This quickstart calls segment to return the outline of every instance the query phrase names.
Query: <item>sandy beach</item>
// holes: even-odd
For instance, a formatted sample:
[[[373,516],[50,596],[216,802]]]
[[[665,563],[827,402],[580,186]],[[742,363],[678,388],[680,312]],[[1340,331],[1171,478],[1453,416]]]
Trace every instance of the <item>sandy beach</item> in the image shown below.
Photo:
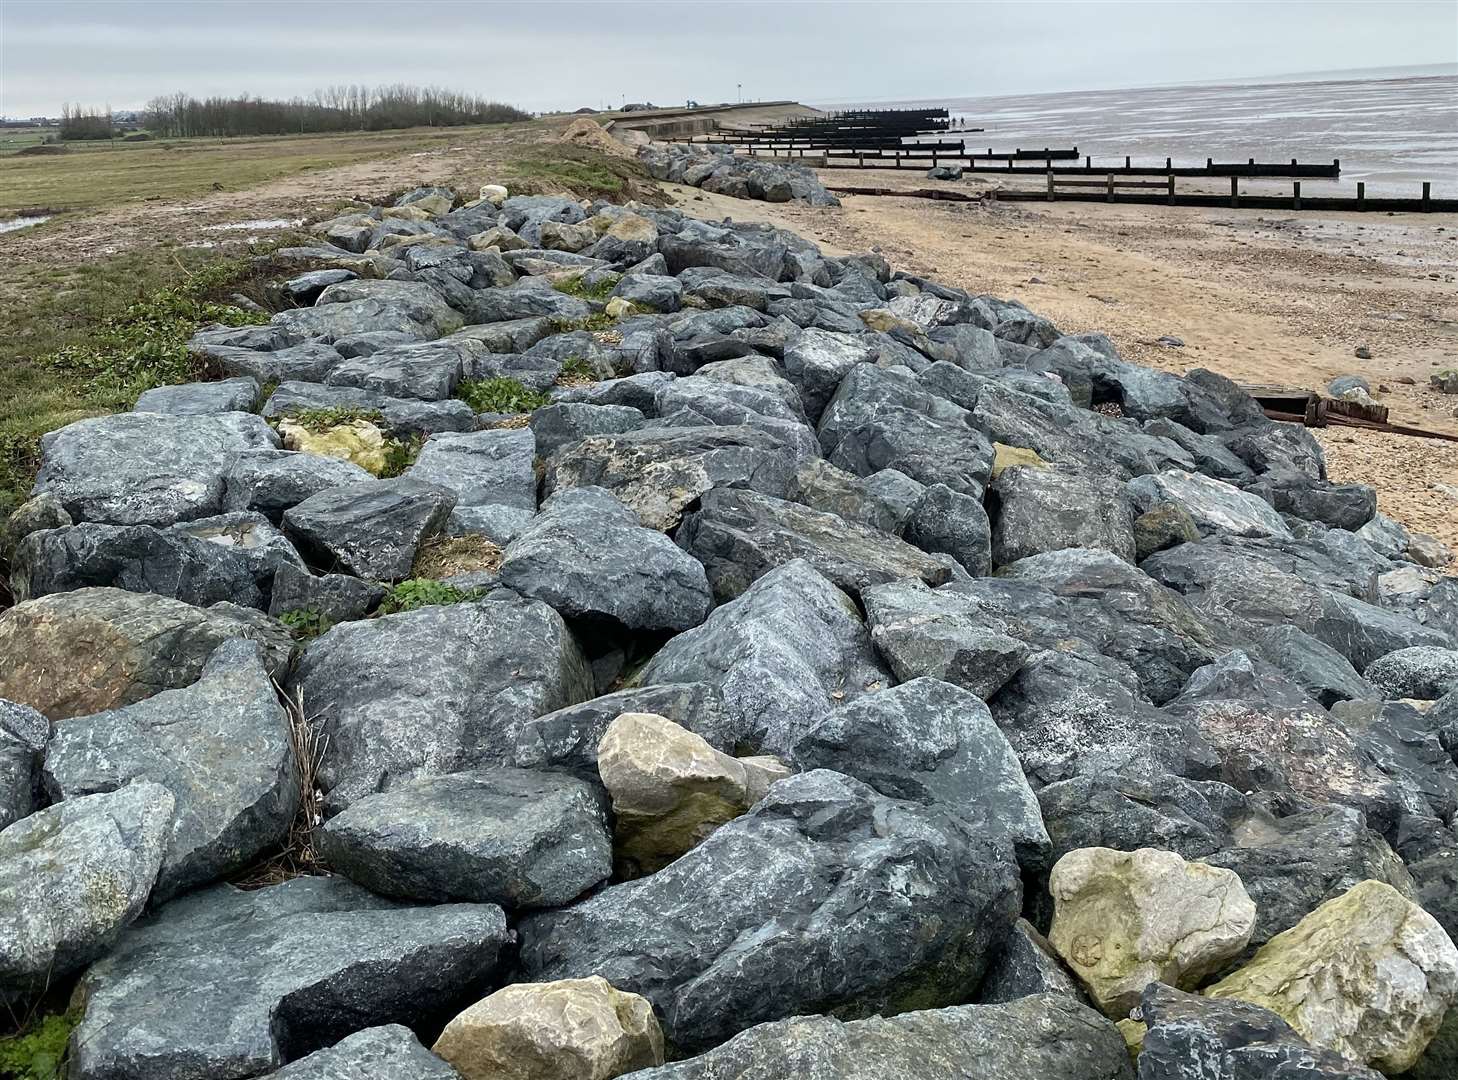
[[[840,210],[753,203],[670,185],[672,200],[694,213],[783,223],[838,251],[880,249],[896,267],[929,274],[971,290],[1016,298],[1071,332],[1105,331],[1126,358],[1177,373],[1204,366],[1242,382],[1322,388],[1338,374],[1363,374],[1397,423],[1458,435],[1458,398],[1428,390],[1430,373],[1458,362],[1458,215],[1397,215],[1109,205],[1096,203],[958,203],[880,196],[843,196]],[[1382,512],[1458,548],[1458,443],[1330,427],[1315,432],[1327,450],[1332,478],[1375,484]],[[826,186],[912,188],[935,186],[919,173],[822,169]],[[1161,336],[1180,338],[1184,347],[1160,346]],[[1369,361],[1354,356],[1359,345],[1371,351]]]

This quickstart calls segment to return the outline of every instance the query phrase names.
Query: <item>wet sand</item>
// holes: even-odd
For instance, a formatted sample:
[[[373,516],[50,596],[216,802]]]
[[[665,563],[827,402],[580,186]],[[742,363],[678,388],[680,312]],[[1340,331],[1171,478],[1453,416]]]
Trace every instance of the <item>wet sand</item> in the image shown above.
[[[1458,434],[1458,398],[1427,390],[1430,373],[1458,362],[1458,215],[1304,213],[1086,203],[949,203],[897,197],[844,196],[841,210],[751,203],[679,187],[673,201],[693,213],[785,223],[836,251],[879,249],[897,266],[976,291],[1016,298],[1071,332],[1098,330],[1109,334],[1126,358],[1178,373],[1204,366],[1242,382],[1321,389],[1338,374],[1365,375],[1394,422]],[[1458,444],[1336,427],[1319,431],[1334,480],[1369,482],[1378,488],[1379,508],[1410,527],[1436,535],[1458,550]],[[934,187],[921,174],[820,169],[827,186]],[[1166,334],[1185,341],[1179,349],[1157,344]],[[1373,359],[1357,359],[1356,347],[1367,346]]]

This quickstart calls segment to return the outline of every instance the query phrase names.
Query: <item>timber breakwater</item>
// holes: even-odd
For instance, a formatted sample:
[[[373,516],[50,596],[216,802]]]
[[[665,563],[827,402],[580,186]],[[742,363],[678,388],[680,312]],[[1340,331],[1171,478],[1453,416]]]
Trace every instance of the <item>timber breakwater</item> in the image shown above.
[[[216,378],[147,391],[129,413],[83,419],[46,436],[35,491],[4,532],[15,603],[0,621],[0,996],[18,1004],[74,986],[74,1080],[281,1076],[757,1078],[987,1075],[1023,1080],[1453,1075],[1458,1047],[1458,580],[1440,572],[1448,553],[1378,513],[1372,488],[1329,481],[1321,446],[1213,371],[1174,376],[1127,362],[1101,333],[1070,335],[1026,306],[899,271],[877,252],[833,257],[786,229],[484,186],[478,199],[429,187],[316,224],[317,243],[274,253],[276,311],[206,328],[191,343]],[[722,155],[657,151],[657,166],[756,197],[824,201],[804,176],[722,172]]]

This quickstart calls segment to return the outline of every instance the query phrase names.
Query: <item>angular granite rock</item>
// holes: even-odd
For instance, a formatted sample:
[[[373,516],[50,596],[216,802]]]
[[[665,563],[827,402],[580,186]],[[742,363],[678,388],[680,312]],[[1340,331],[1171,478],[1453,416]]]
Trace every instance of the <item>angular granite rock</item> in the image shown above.
[[[262,607],[263,599],[252,564],[242,554],[175,529],[141,525],[116,526],[88,522],[66,528],[33,532],[18,545],[12,560],[11,583],[16,602],[86,587],[108,587],[163,596],[200,606],[224,600],[250,607]]]
[[[260,448],[240,452],[233,460],[225,477],[222,510],[255,510],[276,523],[285,511],[313,495],[330,488],[372,479],[371,474],[354,463],[336,458],[276,449]]]
[[[567,903],[611,874],[612,850],[602,789],[565,775],[508,768],[479,768],[442,776],[424,777],[360,799],[329,820],[317,836],[321,855],[334,870],[381,895],[426,902],[462,901],[499,904],[506,907],[553,907]]]
[[[1091,1009],[1061,995],[1038,995],[1003,1004],[967,1005],[844,1022],[830,1016],[803,1016],[756,1026],[703,1055],[634,1074],[634,1080],[785,1080],[889,1080],[940,1080],[962,1076],[992,1080],[1132,1080],[1133,1073],[1123,1039],[1114,1025]]]
[[[637,515],[603,488],[586,487],[563,490],[546,501],[541,511],[507,547],[500,570],[502,584],[523,595],[543,601],[567,617],[607,620],[632,630],[684,630],[702,623],[714,603],[703,565],[661,533],[641,526]]]
[[[619,989],[642,994],[652,1002],[670,1042],[686,1051],[709,1046],[759,1022],[822,1008],[852,1015],[936,1004],[959,997],[981,977],[991,947],[1015,915],[1020,890],[1010,847],[979,836],[954,818],[883,798],[864,785],[840,774],[819,770],[782,780],[746,815],[719,828],[700,845],[654,875],[606,889],[570,909],[528,917],[520,926],[522,972],[532,982],[600,974]]]
[[[1050,943],[1027,920],[1019,918],[1007,932],[978,990],[977,999],[980,1004],[1006,1003],[1037,994],[1053,993],[1063,995],[1082,1004],[1088,1001],[1084,991],[1060,960]]]
[[[535,511],[537,482],[533,464],[537,448],[530,430],[489,430],[476,432],[436,434],[427,440],[415,462],[404,475],[412,479],[445,488],[455,492],[457,506],[502,505]]]
[[[501,909],[491,905],[402,906],[376,896],[343,879],[303,877],[251,892],[221,885],[180,898],[131,928],[112,952],[88,970],[76,992],[86,1011],[73,1036],[71,1069],[77,1080],[195,1080],[255,1076],[335,1043],[354,1032],[384,1023],[419,1023],[456,1004],[492,976],[499,954],[511,939]]]
[[[0,832],[0,999],[46,990],[52,978],[62,978],[109,952],[124,928],[143,911],[164,856],[174,809],[173,797],[159,785],[141,781],[116,791],[72,799],[31,815]]]
[[[1289,535],[1290,531],[1273,507],[1261,498],[1214,478],[1175,470],[1166,470],[1160,473],[1138,477],[1128,483],[1129,491],[1142,510],[1161,502],[1172,502],[1186,509],[1203,534],[1224,533],[1240,536],[1260,537]]]
[[[1316,909],[1293,928],[1271,939],[1247,964],[1204,991],[1209,997],[1238,999],[1273,1011],[1314,1046],[1327,1049],[1390,1073],[1400,1073],[1413,1065],[1436,1033],[1446,1010],[1458,999],[1458,948],[1432,917],[1385,883],[1368,880]]]
[[[1274,1012],[1245,1002],[1191,995],[1157,982],[1143,990],[1139,1012],[1146,1029],[1138,1058],[1138,1080],[1254,1080],[1268,1077],[1295,1080],[1381,1080],[1381,1074],[1328,1049],[1315,1049]]]
[[[1269,628],[1261,635],[1259,648],[1263,656],[1324,707],[1331,708],[1336,702],[1346,700],[1372,700],[1381,696],[1377,689],[1364,679],[1340,653],[1316,638],[1294,626],[1282,625]]]
[[[449,1022],[432,1049],[467,1079],[497,1077],[519,1080],[610,1080],[631,1071],[664,1063],[663,1035],[649,1002],[639,995],[619,991],[605,980],[597,976],[546,983],[518,984],[504,987],[461,1012]]]
[[[393,582],[409,577],[419,545],[442,528],[455,505],[456,495],[447,488],[403,477],[369,481],[332,488],[314,495],[283,513],[284,529],[325,569],[339,568],[360,577]]]
[[[188,888],[211,882],[245,866],[284,840],[299,808],[299,783],[288,720],[263,663],[262,651],[255,642],[235,638],[219,645],[192,686],[164,691],[135,704],[58,724],[46,755],[45,782],[59,800],[116,790],[143,780],[159,784],[171,793],[176,805],[164,858],[152,895],[160,902]]]
[[[898,686],[870,694],[829,712],[796,742],[790,758],[801,769],[831,769],[861,780],[885,796],[942,809],[967,821],[977,832],[1012,842],[1022,866],[1032,871],[1046,867],[1050,844],[1036,799],[1004,734],[998,729],[982,700],[969,691],[934,678],[917,678]]]
[[[672,638],[640,671],[637,682],[645,687],[660,683],[707,683],[720,689],[724,703],[727,741],[734,746],[742,745],[781,755],[830,708],[890,684],[892,678],[877,658],[853,601],[802,560],[795,560],[766,573],[740,597],[716,609],[702,625]]]
[[[1369,664],[1362,676],[1388,699],[1400,698],[1434,700],[1458,688],[1458,649],[1448,649],[1431,646],[1413,646],[1386,654]]]
[[[981,499],[977,496],[953,489],[941,483],[927,485],[905,522],[902,534],[907,541],[926,552],[950,555],[969,575],[982,576],[991,573],[993,565],[991,550],[992,529]]]
[[[141,524],[164,525],[220,511],[225,479],[235,457],[245,449],[277,447],[278,438],[259,417],[238,412],[204,417],[137,412],[82,419],[42,437],[41,464],[34,491],[54,494],[75,520],[125,525]]]
[[[1001,567],[1031,555],[1067,548],[1106,549],[1131,564],[1135,556],[1132,507],[1126,494],[1112,481],[1046,469],[1020,466],[1003,470],[990,488],[995,507],[992,537],[992,560]]]
[[[383,599],[387,591],[384,586],[345,574],[312,575],[308,570],[285,566],[276,571],[271,588],[269,614],[276,617],[286,612],[306,611],[315,613],[332,623],[362,618]]]
[[[431,607],[337,626],[309,646],[296,669],[290,686],[300,690],[331,741],[318,776],[329,810],[336,811],[363,797],[414,777],[448,773],[483,764],[504,764],[509,759],[516,729],[533,718],[591,697],[592,679],[586,660],[559,615],[542,603],[516,597]]]
[[[260,403],[260,383],[250,375],[211,382],[188,383],[155,387],[139,395],[132,411],[159,413],[177,416],[186,415],[204,416],[232,412],[254,412]]]
[[[1173,852],[1145,848],[1131,853],[1105,848],[1083,848],[1064,855],[1054,867],[1048,884],[1056,906],[1048,939],[1085,986],[1096,1006],[1113,1019],[1127,1017],[1148,982],[1163,981],[1194,988],[1243,950],[1255,925],[1256,909],[1235,872],[1185,860]]]
[[[50,736],[49,723],[45,717],[30,706],[0,699],[0,831],[32,813],[41,807],[41,761]]]
[[[396,1023],[359,1031],[326,1048],[299,1059],[275,1073],[268,1074],[270,1080],[460,1080],[460,1074],[423,1046],[409,1029]]]
[[[873,643],[898,680],[906,681],[927,675],[964,688],[987,701],[1019,671],[1030,652],[1028,646],[1005,632],[1006,624],[976,602],[953,591],[928,589],[921,581],[900,581],[866,588],[861,594]]]
[[[719,601],[734,600],[770,569],[801,558],[838,587],[856,596],[864,587],[907,578],[919,579],[934,586],[952,579],[955,571],[946,559],[932,556],[893,536],[802,505],[748,491],[718,488],[703,495],[697,509],[684,516],[677,542],[703,564]]]
[[[292,655],[294,642],[286,628],[258,612],[223,603],[204,610],[169,598],[108,588],[86,588],[25,602],[0,614],[0,697],[30,705],[54,721],[138,702],[162,690],[192,684],[217,646],[229,638],[250,638],[265,647],[265,665],[271,674],[280,674]]]

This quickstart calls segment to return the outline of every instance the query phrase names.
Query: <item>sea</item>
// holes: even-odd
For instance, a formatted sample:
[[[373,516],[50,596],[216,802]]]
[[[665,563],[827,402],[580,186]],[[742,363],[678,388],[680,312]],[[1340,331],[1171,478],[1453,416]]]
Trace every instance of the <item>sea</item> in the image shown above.
[[[983,133],[958,135],[972,148],[1074,148],[1098,164],[1121,164],[1126,154],[1137,164],[1203,165],[1208,157],[1220,162],[1255,161],[1342,162],[1339,181],[1302,180],[1308,194],[1353,194],[1355,181],[1364,181],[1369,194],[1420,196],[1422,181],[1431,181],[1433,197],[1458,197],[1458,63],[1432,66],[1279,77],[1266,80],[911,101],[828,104],[823,108],[944,106],[967,127],[985,128]]]

